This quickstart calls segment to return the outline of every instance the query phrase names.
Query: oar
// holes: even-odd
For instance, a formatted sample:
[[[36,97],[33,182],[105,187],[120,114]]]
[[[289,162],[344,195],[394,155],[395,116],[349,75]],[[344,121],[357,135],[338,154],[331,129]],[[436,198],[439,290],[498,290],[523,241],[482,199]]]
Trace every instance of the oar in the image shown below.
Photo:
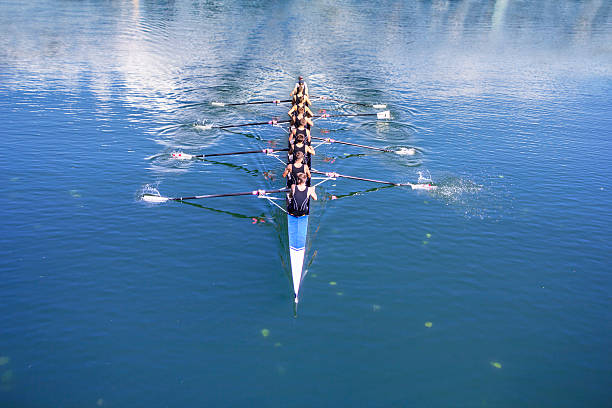
[[[348,117],[369,116],[375,116],[379,119],[391,119],[390,111],[382,111],[384,112],[370,113],[341,114],[331,115],[329,114],[315,115],[312,117],[316,118]],[[291,122],[291,120],[279,120],[276,118],[268,121],[260,122],[255,122],[240,124],[236,124],[216,126],[211,126],[207,129],[223,129],[241,127],[251,126],[266,125],[274,125]]]
[[[325,138],[313,136],[311,136],[312,139],[321,140],[328,143],[334,143],[348,145],[363,148],[368,149],[385,152],[392,152],[392,150],[380,148],[364,145],[347,142],[337,140],[329,138]]]
[[[269,149],[255,150],[234,152],[222,153],[204,154],[192,155],[181,152],[172,152],[171,157],[178,160],[190,160],[194,158],[199,158],[203,159],[207,157],[226,156],[233,155],[254,154],[258,153],[271,154],[276,152],[289,151],[288,147],[283,149]]]
[[[324,172],[311,169],[311,173],[322,174],[329,178],[344,178],[364,181],[382,184],[385,184],[397,186],[409,186],[413,189],[432,190],[438,187],[430,184],[422,184],[402,183],[398,183],[386,181],[365,178],[346,175],[340,174],[333,172]]]
[[[273,125],[284,123],[288,123],[291,121],[289,120],[283,120],[273,119],[268,121],[262,122],[254,122],[242,124],[225,125],[217,126],[212,126],[209,128],[214,129],[223,129],[240,127],[253,126],[264,125],[268,124]]]
[[[241,124],[222,125],[218,126],[211,126],[207,129],[224,129],[242,127],[252,126],[267,125],[274,125],[291,122],[291,120],[279,120],[276,118],[268,121],[260,122],[253,122]],[[347,117],[370,116],[375,116],[379,119],[391,119],[390,111],[382,111],[384,112],[370,113],[340,114],[333,115],[329,114],[315,115],[312,117],[317,118]]]
[[[219,107],[228,106],[237,106],[246,105],[267,104],[276,104],[292,102],[291,98],[288,100],[282,100],[260,101],[245,102],[239,103],[231,103],[215,102],[211,102],[212,107],[213,106],[221,106]]]
[[[165,197],[156,195],[148,194],[143,194],[142,198],[144,202],[145,201],[155,203],[161,203],[169,201],[179,201],[201,199],[222,197],[243,196],[249,195],[262,196],[273,193],[283,192],[289,190],[286,188],[281,189],[271,190],[257,190],[245,192],[231,193],[217,194],[203,195],[183,197]]]
[[[349,104],[362,106],[375,108],[376,109],[384,109],[388,106],[385,104],[370,104],[358,102],[353,102],[341,99],[333,98],[325,96],[312,96],[312,98],[315,98],[323,100],[327,100],[345,103]]]
[[[344,114],[328,114],[316,115],[313,117],[318,118],[322,118],[343,117],[347,117],[370,116],[376,116],[378,120],[379,119],[391,119],[390,111],[381,111],[383,112],[371,113],[366,113]]]

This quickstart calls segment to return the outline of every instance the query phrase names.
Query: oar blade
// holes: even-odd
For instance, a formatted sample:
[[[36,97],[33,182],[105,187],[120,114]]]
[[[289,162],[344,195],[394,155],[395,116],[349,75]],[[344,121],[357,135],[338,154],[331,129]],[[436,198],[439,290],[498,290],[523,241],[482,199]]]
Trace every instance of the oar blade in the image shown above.
[[[375,104],[371,106],[375,109],[386,109],[387,107],[387,105],[385,104]]]
[[[377,119],[391,119],[391,116],[390,111],[386,110],[388,111],[379,112],[375,115],[377,115]]]
[[[161,196],[149,194],[143,194],[141,198],[142,198],[143,201],[151,203],[164,203],[168,201],[169,199],[170,198]]]
[[[226,104],[221,102],[212,102],[211,105],[213,106],[222,107],[226,106]]]
[[[187,161],[188,160],[192,160],[194,157],[194,155],[192,155],[182,152],[178,151],[180,152],[172,152],[171,155],[172,158],[178,160],[183,160]]]
[[[414,190],[424,190],[428,191],[437,189],[438,187],[439,186],[428,184],[410,184],[411,188]]]

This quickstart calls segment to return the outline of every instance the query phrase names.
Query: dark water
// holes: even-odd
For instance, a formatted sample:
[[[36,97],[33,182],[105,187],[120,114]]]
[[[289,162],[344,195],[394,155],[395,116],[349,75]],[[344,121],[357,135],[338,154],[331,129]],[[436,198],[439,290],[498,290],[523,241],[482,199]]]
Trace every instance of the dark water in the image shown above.
[[[0,405],[9,407],[342,406],[538,406],[557,407],[610,406],[612,394],[611,240],[612,6],[607,0],[572,1],[246,2],[182,1],[178,2],[8,1],[0,4],[0,174],[0,277]],[[214,107],[210,103],[286,98],[298,75],[305,75],[313,94],[360,102],[388,104],[393,120],[380,122],[369,116],[318,121],[312,135],[389,148],[402,154],[373,152],[340,145],[320,146],[313,165],[323,170],[397,182],[414,182],[427,177],[440,186],[436,192],[421,192],[402,187],[384,188],[351,180],[326,181],[318,190],[322,199],[313,206],[308,261],[297,318],[294,314],[283,213],[264,200],[250,197],[155,205],[141,203],[139,195],[154,188],[164,195],[177,196],[280,187],[281,164],[275,158],[251,155],[177,163],[168,156],[175,150],[194,154],[266,148],[285,137],[281,127],[244,127],[232,132],[207,129],[207,125],[264,121],[285,115],[287,106]],[[375,112],[364,106],[316,100],[313,109],[335,114]]]

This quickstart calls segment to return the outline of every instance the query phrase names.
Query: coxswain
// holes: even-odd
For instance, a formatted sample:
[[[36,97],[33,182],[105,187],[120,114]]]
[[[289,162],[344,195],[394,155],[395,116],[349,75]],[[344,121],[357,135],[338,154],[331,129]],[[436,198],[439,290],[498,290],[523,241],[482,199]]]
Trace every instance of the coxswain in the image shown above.
[[[290,94],[291,98],[293,95],[300,94],[309,95],[307,84],[304,81],[302,76],[298,77],[298,81],[295,85],[294,88]]]
[[[287,209],[289,214],[296,217],[300,217],[309,214],[309,204],[310,198],[317,200],[317,196],[315,191],[315,187],[310,187],[306,186],[307,176],[304,172],[297,175],[298,183],[292,185],[290,194],[288,196],[288,204]]]
[[[296,151],[294,162],[287,165],[282,177],[287,177],[287,186],[290,187],[294,184],[297,184],[298,178],[299,173],[304,173],[307,177],[307,186],[311,178],[310,170],[308,165],[304,163],[304,154],[300,151]]]
[[[306,128],[310,130],[313,125],[313,121],[310,118],[314,116],[311,110],[306,105],[302,103],[303,104],[294,105],[288,112],[291,121],[291,125],[297,127],[301,120],[302,119],[306,119]]]

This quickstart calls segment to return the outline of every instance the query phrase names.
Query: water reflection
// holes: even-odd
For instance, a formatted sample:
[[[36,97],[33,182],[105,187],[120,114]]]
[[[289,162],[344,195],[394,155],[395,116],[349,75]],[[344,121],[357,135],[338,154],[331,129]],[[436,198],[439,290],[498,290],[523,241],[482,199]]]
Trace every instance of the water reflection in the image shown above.
[[[609,3],[602,0],[519,2],[504,0],[490,2],[467,0],[453,2],[440,0],[431,2],[384,2],[379,5],[344,2],[308,4],[308,14],[281,8],[272,13],[267,3],[171,1],[164,6],[136,1],[107,4],[88,3],[4,2],[0,36],[12,39],[5,43],[2,58],[9,78],[5,86],[22,88],[39,86],[45,82],[59,80],[64,88],[79,88],[85,80],[102,101],[115,96],[118,83],[127,89],[121,95],[127,103],[161,112],[177,108],[178,100],[212,99],[219,86],[232,85],[226,93],[238,99],[251,99],[287,86],[298,71],[310,76],[323,92],[339,90],[335,84],[346,84],[346,91],[339,94],[351,96],[356,81],[361,89],[380,89],[373,79],[389,71],[389,66],[414,78],[433,80],[432,74],[453,70],[453,75],[440,78],[451,88],[462,88],[471,93],[486,92],[486,87],[465,88],[464,82],[475,83],[491,62],[491,55],[501,58],[505,67],[538,65],[546,71],[567,73],[576,68],[579,74],[591,72],[594,67],[571,55],[571,51],[579,51],[581,57],[600,59],[596,71],[609,76],[612,29]],[[314,28],[310,39],[287,23],[294,17],[298,23]],[[520,83],[521,77],[500,72],[488,72]],[[293,58],[298,49],[303,58]]]

